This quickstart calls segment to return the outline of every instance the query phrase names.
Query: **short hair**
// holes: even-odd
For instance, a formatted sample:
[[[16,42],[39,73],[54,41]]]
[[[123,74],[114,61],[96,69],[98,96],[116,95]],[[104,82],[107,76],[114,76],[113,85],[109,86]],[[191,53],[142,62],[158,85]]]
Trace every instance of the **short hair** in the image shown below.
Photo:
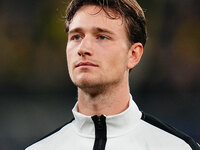
[[[147,36],[146,21],[145,17],[144,12],[136,0],[72,0],[68,6],[66,12],[66,30],[67,32],[69,30],[69,26],[75,14],[82,6],[87,5],[94,5],[99,6],[102,8],[99,12],[102,10],[105,12],[110,19],[116,19],[119,17],[113,17],[110,13],[109,9],[118,15],[120,15],[125,22],[125,26],[129,42],[132,44],[139,42],[140,43],[144,46],[146,42]]]

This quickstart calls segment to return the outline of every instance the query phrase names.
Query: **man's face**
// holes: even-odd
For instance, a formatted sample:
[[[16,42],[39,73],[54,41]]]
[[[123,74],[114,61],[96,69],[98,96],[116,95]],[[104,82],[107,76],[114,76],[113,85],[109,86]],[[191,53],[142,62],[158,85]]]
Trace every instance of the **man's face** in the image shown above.
[[[74,16],[70,25],[69,24],[68,41],[66,50],[67,56],[67,60],[69,73],[72,80],[74,84],[80,88],[92,88],[100,86],[112,85],[118,83],[126,78],[128,79],[128,53],[129,49],[128,45],[128,41],[124,24],[121,18],[117,19],[111,19],[106,15],[104,11],[99,11],[101,7],[90,5],[86,5],[79,9]]]

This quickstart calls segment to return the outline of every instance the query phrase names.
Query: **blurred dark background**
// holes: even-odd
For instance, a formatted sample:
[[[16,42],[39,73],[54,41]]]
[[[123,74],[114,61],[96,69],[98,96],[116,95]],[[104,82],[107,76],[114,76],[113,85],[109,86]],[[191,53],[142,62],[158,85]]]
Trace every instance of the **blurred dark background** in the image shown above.
[[[55,1],[51,0],[21,0],[17,1],[11,0],[0,0],[0,150],[21,150],[45,135],[54,130],[72,118],[71,110],[76,101],[76,89],[69,79],[66,62],[65,50],[67,39],[64,27],[64,20],[63,18],[68,1],[66,0],[59,0]],[[200,142],[200,78],[200,12],[200,0],[138,0],[146,13],[148,28],[148,36],[149,36],[142,61],[131,73],[130,80],[131,92],[136,102],[143,111],[148,112],[192,136],[196,141]]]

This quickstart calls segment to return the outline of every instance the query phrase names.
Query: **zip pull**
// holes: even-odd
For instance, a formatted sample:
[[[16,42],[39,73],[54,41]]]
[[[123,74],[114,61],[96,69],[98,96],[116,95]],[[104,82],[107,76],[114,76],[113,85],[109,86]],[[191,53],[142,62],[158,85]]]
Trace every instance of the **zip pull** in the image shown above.
[[[100,118],[104,115],[100,116],[96,116],[98,117],[97,123],[97,127],[100,131],[103,127],[103,125],[104,121],[103,123],[104,119]]]

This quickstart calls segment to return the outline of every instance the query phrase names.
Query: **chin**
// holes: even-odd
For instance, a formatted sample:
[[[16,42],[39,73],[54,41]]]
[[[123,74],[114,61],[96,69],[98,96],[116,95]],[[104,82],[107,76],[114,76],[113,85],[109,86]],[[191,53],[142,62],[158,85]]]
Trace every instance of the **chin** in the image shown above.
[[[89,93],[93,92],[91,93],[96,93],[98,90],[98,94],[103,88],[104,86],[104,83],[103,85],[101,81],[100,83],[98,82],[96,81],[98,80],[81,80],[81,81],[79,80],[78,82],[74,82],[75,85],[82,90]]]
[[[85,88],[96,87],[94,86],[97,84],[92,81],[87,79],[81,79],[83,80],[78,80],[74,82],[75,85],[80,88]]]

